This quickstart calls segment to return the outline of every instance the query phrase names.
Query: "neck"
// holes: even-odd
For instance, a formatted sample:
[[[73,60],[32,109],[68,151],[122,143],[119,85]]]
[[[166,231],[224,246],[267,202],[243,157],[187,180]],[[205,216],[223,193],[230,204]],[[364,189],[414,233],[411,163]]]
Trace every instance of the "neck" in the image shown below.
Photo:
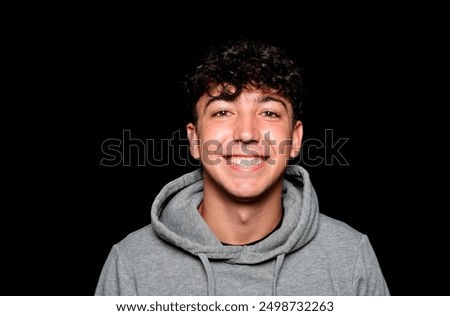
[[[276,191],[265,195],[265,197],[256,199],[249,202],[244,202],[235,200],[221,194],[214,194],[214,190],[210,191],[205,187],[204,198],[199,207],[199,212],[218,239],[223,243],[234,245],[242,245],[249,244],[255,241],[263,238],[272,232],[278,225],[282,217],[282,201],[281,196],[282,192],[281,188],[275,188]]]

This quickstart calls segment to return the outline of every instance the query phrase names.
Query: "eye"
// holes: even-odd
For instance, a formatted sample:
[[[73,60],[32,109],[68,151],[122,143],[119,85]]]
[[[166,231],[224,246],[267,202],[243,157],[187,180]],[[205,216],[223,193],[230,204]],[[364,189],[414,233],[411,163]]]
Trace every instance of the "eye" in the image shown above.
[[[281,117],[275,112],[271,111],[265,111],[261,114],[264,116],[270,118],[277,118]]]
[[[230,112],[226,110],[220,110],[218,111],[213,113],[213,117],[224,117],[230,115]]]

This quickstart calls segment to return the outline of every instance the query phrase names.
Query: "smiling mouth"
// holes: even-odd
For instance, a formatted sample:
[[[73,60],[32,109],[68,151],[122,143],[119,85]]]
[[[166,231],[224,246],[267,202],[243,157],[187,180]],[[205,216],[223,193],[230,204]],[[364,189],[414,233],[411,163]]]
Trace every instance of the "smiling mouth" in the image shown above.
[[[237,166],[241,168],[251,168],[256,166],[264,162],[267,158],[268,157],[263,157],[257,156],[259,157],[251,156],[246,157],[240,156],[225,156],[225,158],[228,164]]]

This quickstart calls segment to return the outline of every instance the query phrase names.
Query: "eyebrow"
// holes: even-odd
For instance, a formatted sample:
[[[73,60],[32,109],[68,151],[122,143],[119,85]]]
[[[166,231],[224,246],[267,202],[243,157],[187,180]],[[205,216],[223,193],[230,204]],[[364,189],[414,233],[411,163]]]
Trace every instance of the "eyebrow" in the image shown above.
[[[204,110],[203,108],[203,113],[206,113],[206,111],[208,107],[212,102],[220,100],[224,100],[226,101],[225,97],[218,95],[220,96],[211,97],[207,102],[205,105]]]
[[[219,100],[225,100],[226,102],[226,98],[222,96],[214,96],[216,97],[211,97],[207,102],[205,106],[205,110],[207,106],[208,106],[213,102]]]
[[[258,97],[257,102],[259,103],[263,103],[273,101],[281,103],[287,110],[287,106],[286,104],[282,99],[272,95],[266,95]]]
[[[282,99],[275,96],[269,95],[264,95],[259,97],[258,97],[256,101],[259,103],[263,103],[272,101],[280,103],[287,109],[287,105],[286,104]],[[205,113],[208,106],[212,103],[216,101],[224,100],[225,101],[229,101],[226,96],[216,96],[210,98],[205,105],[205,107],[203,111]]]

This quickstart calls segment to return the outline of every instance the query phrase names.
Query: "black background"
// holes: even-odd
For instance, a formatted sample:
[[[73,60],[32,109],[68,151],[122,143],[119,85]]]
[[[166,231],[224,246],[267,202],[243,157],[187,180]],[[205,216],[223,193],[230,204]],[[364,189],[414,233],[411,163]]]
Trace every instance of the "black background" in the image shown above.
[[[241,35],[269,40],[282,46],[305,69],[307,96],[303,118],[305,138],[325,141],[325,130],[332,130],[334,139],[349,138],[340,151],[350,164],[306,165],[319,198],[321,212],[345,222],[369,236],[393,295],[449,295],[449,260],[444,258],[448,239],[444,217],[449,208],[439,202],[446,186],[434,181],[444,175],[434,167],[439,165],[439,145],[436,141],[444,125],[429,122],[438,118],[437,109],[444,103],[434,92],[441,89],[435,77],[441,45],[439,19],[424,20],[430,14],[418,8],[324,8],[312,10],[281,6],[275,8],[255,7],[249,10],[238,7],[208,8],[204,14],[197,8],[176,6],[173,11],[126,9],[120,7],[90,8],[62,11],[59,16],[41,20],[38,27],[25,27],[19,56],[29,89],[18,89],[14,126],[5,136],[15,139],[8,152],[16,164],[6,166],[8,188],[4,195],[10,199],[2,224],[3,228],[4,277],[2,291],[4,295],[92,295],[103,264],[112,246],[131,232],[149,223],[151,202],[163,185],[195,167],[191,165],[137,166],[137,151],[132,151],[131,166],[106,167],[101,165],[103,140],[122,139],[123,130],[130,130],[131,137],[142,141],[153,140],[157,146],[180,130],[181,140],[175,138],[175,145],[186,145],[184,129],[188,119],[179,82],[196,57],[209,46]]]

